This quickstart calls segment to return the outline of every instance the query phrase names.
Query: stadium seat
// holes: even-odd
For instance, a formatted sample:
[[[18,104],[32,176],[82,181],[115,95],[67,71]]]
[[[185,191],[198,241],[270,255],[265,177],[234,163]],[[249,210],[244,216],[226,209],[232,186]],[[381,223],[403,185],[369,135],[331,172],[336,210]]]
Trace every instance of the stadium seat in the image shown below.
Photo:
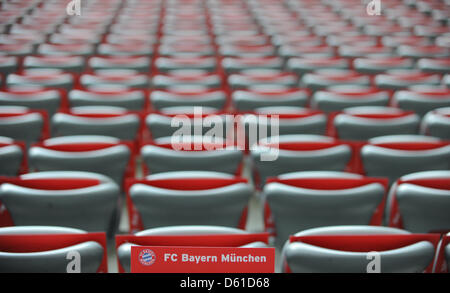
[[[214,141],[204,137],[199,137],[194,136],[190,137],[183,137],[178,140],[172,137],[161,137],[154,140],[154,143],[144,145],[141,149],[141,155],[144,166],[151,174],[174,171],[187,171],[191,170],[212,171],[238,175],[241,171],[243,156],[242,151],[233,146],[227,146],[225,141],[219,141],[218,137]]]
[[[101,70],[111,70],[109,69],[115,70],[119,69],[134,70],[140,73],[148,73],[150,69],[150,59],[144,56],[140,57],[119,56],[107,57],[96,56],[89,59],[88,64],[90,68],[94,71]]]
[[[303,89],[288,89],[278,88],[268,89],[262,86],[261,87],[242,90],[237,90],[232,93],[232,99],[234,107],[239,111],[243,112],[248,111],[252,111],[257,108],[264,107],[290,106],[297,107],[305,107],[308,102],[309,92]]]
[[[415,235],[403,230],[385,227],[361,226],[350,226],[336,226],[315,228],[295,233],[291,242],[287,241],[282,251],[282,271],[296,273],[368,273],[372,268],[371,263],[375,256],[374,251],[378,252],[379,262],[379,273],[408,273],[431,272],[438,235],[430,235],[426,237]]]
[[[50,118],[64,103],[63,97],[61,92],[56,89],[46,89],[39,86],[19,86],[0,91],[0,106],[21,106],[36,110],[43,110],[47,112]]]
[[[411,112],[407,112],[396,108],[371,106],[366,106],[364,107],[353,107],[345,109],[334,117],[333,124],[336,130],[336,135],[339,139],[348,140],[357,140],[364,141],[377,136],[401,134],[417,134],[419,129],[420,119],[417,115]]]
[[[10,227],[0,228],[0,238],[6,243],[10,243],[14,247],[9,247],[0,245],[0,272],[5,273],[65,273],[77,271],[85,273],[107,272],[105,236],[95,236],[82,230],[71,228],[52,226],[34,226],[28,226]],[[73,267],[73,252],[78,252],[79,257],[79,269]]]
[[[35,69],[33,68],[42,69],[58,69],[67,72],[81,73],[85,66],[85,61],[83,57],[77,56],[28,56],[24,58],[23,65],[25,69]]]
[[[47,225],[51,226],[60,225],[73,228],[77,228],[92,232],[109,231],[114,228],[115,214],[118,207],[119,193],[119,187],[108,177],[98,174],[86,172],[60,171],[56,172],[41,172],[25,174],[14,178],[0,178],[0,200],[8,213],[11,219],[3,219],[3,226]]]
[[[20,74],[9,74],[6,80],[7,87],[21,86],[36,85],[44,87],[60,88],[68,91],[72,89],[74,84],[74,78],[72,74],[63,72],[57,69],[29,69]]]
[[[413,111],[417,114],[422,117],[428,112],[437,108],[450,107],[450,89],[446,89],[441,87],[425,86],[414,86],[407,90],[402,90],[396,91],[393,97],[393,104],[398,107],[406,111]]]
[[[52,118],[52,136],[59,136],[84,135],[101,135],[115,137],[119,139],[132,141],[137,138],[140,125],[140,118],[138,114],[130,112],[123,108],[102,106],[86,106],[82,107],[72,107],[67,113],[63,112],[56,113]]]
[[[245,179],[222,173],[211,172],[185,171],[183,172],[174,172],[162,173],[148,176],[144,181],[138,181],[130,185],[128,190],[129,198],[128,205],[130,220],[130,232],[145,229],[168,226],[185,225],[214,225],[245,229],[247,208],[249,200],[253,193],[252,189]]]
[[[361,155],[366,175],[375,177],[379,176],[388,177],[392,183],[400,177],[410,173],[433,170],[445,170],[449,169],[450,146],[448,143],[437,138],[417,135],[392,135],[390,136],[383,136],[370,139],[367,145],[364,145],[361,150]]]
[[[300,171],[344,171],[351,159],[352,155],[352,150],[351,146],[340,142],[330,137],[315,135],[284,135],[277,138],[271,137],[259,141],[258,145],[250,146],[250,151],[256,178],[255,179],[260,185],[264,185],[268,178],[285,173]],[[275,150],[278,149],[278,156],[276,160],[270,161],[262,161],[261,159],[263,154],[271,152],[271,148]]]
[[[26,154],[24,152],[24,148],[12,139],[7,137],[0,136],[0,176],[16,176],[21,170]]]
[[[109,86],[96,86],[95,88],[88,90],[78,90],[78,89],[70,91],[68,95],[69,102],[71,107],[92,106],[110,106],[126,108],[128,110],[144,110],[146,103],[146,94],[144,91],[137,89],[130,89],[125,86]]]
[[[398,227],[416,233],[441,233],[450,231],[450,219],[448,209],[450,206],[450,170],[446,170],[426,171],[408,174],[399,178],[392,187],[389,196],[387,212],[389,226]]]
[[[168,90],[162,91],[154,90],[150,95],[150,99],[151,105],[154,109],[159,110],[170,107],[191,106],[208,107],[218,109],[223,109],[227,102],[227,93],[220,90],[205,91],[192,89],[192,91],[180,89],[178,90]]]
[[[108,176],[118,184],[121,185],[127,171],[127,167],[132,156],[132,150],[128,144],[122,143],[119,139],[105,136],[99,136],[84,135],[80,136],[65,136],[48,139],[39,144],[32,146],[29,151],[30,168],[39,171],[61,171],[65,170],[84,171],[99,173]]]
[[[394,90],[400,90],[415,85],[439,85],[441,81],[441,77],[436,74],[424,73],[419,71],[413,70],[389,70],[385,73],[376,75],[374,82],[377,87],[381,89]]]
[[[346,108],[362,106],[387,106],[391,97],[388,92],[379,90],[375,88],[354,86],[348,85],[350,86],[334,86],[330,87],[325,90],[321,90],[314,93],[311,99],[311,103],[310,104],[311,108],[323,111],[327,113],[341,111]]]
[[[311,73],[307,73],[303,75],[300,85],[301,85],[313,91],[323,90],[331,86],[340,85],[365,86],[370,86],[370,80],[368,76],[362,75],[353,71],[349,70],[331,69],[319,69]]]
[[[0,136],[6,136],[18,141],[23,141],[27,147],[31,144],[39,141],[48,135],[47,130],[48,123],[47,118],[43,113],[31,110],[25,107],[13,106],[2,106],[0,109]]]
[[[230,87],[235,90],[240,89],[250,89],[255,86],[260,85],[265,85],[269,84],[271,85],[284,87],[287,89],[291,88],[296,87],[298,83],[296,75],[286,72],[275,70],[269,69],[261,70],[251,69],[249,70],[244,70],[239,73],[230,74],[228,78],[228,82]]]
[[[111,86],[121,85],[125,86],[131,89],[148,89],[149,85],[149,79],[145,74],[140,74],[136,71],[132,70],[120,69],[106,69],[104,70],[98,70],[93,74],[82,74],[80,78],[80,82],[82,86],[89,89],[89,88],[101,85],[113,85]]]
[[[422,121],[421,128],[421,134],[428,135],[435,137],[442,138],[440,139],[450,140],[450,107],[446,107],[444,108],[439,108],[429,112],[425,115]]]
[[[266,228],[276,236],[275,244],[278,248],[295,232],[318,227],[336,225],[381,225],[385,198],[388,189],[387,180],[383,179],[370,178],[359,175],[342,172],[322,171],[306,171],[282,174],[275,178],[269,179],[263,190],[263,199],[266,204],[265,208]]]

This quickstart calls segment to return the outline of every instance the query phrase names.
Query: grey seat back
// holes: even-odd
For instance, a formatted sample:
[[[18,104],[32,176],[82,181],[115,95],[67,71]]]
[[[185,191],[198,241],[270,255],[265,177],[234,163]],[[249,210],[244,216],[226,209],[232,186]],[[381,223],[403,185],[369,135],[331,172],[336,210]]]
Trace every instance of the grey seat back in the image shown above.
[[[302,107],[306,106],[308,98],[308,94],[305,90],[287,91],[281,91],[279,90],[275,92],[242,90],[237,90],[232,93],[232,99],[235,106],[239,111],[249,111],[254,110],[261,107],[291,106],[296,107]]]
[[[444,93],[440,95],[433,93],[428,94],[414,91],[415,90],[402,90],[396,92],[393,97],[394,101],[401,109],[413,111],[422,117],[428,112],[437,108],[450,107],[450,92]]]
[[[71,259],[67,259],[68,254],[75,251],[79,253],[80,257],[80,272],[85,273],[95,273],[99,268],[102,261],[104,252],[102,246],[98,243],[94,241],[87,241],[81,243],[57,249],[32,252],[14,252],[0,251],[0,272],[5,273],[66,273]],[[58,227],[42,226],[24,226],[22,227],[12,227],[0,228],[0,236],[13,235],[68,234],[82,234],[86,232],[76,229]]]
[[[222,109],[225,105],[226,101],[226,95],[223,91],[218,91],[203,93],[194,94],[189,92],[177,92],[153,91],[150,97],[152,105],[155,109],[160,110],[167,107],[190,106],[209,107],[218,109]]]
[[[59,92],[55,90],[45,90],[38,88],[35,89],[32,88],[28,89],[23,90],[17,89],[6,91],[0,91],[0,106],[21,106],[26,107],[32,109],[42,109],[47,111],[50,116],[54,114],[60,106],[60,102],[61,98]]]
[[[421,171],[436,170],[444,170],[449,169],[450,155],[450,146],[445,146],[433,149],[425,150],[405,150],[393,149],[375,145],[379,143],[411,142],[439,142],[439,139],[423,136],[396,135],[394,136],[383,136],[369,140],[369,144],[362,147],[361,154],[364,168],[366,175],[376,177],[388,177],[391,183],[400,177],[407,174]]]
[[[450,207],[450,190],[437,187],[422,186],[406,182],[398,185],[395,188],[396,197],[404,229],[412,232],[421,233],[426,233],[450,230],[450,213],[448,212]],[[450,180],[450,171],[446,170],[441,171],[421,172],[402,177],[405,181],[409,178],[421,178],[428,177],[428,174],[437,178]]]
[[[134,235],[139,236],[178,235],[211,235],[234,234],[249,234],[246,231],[234,228],[220,226],[200,225],[188,225],[184,226],[174,226],[155,228],[150,229],[139,232]],[[124,243],[118,247],[117,254],[120,264],[124,268],[126,272],[130,272],[131,252],[131,246],[137,246],[136,244],[130,243]],[[251,242],[240,247],[255,248],[262,247],[268,247],[264,242]]]
[[[72,152],[73,151],[60,151],[38,146],[31,147],[29,151],[30,166],[37,170],[42,171],[71,170],[76,171],[83,171],[99,173],[108,176],[120,185],[121,184],[130,158],[131,152],[127,146],[118,144],[113,146],[97,150]],[[101,136],[65,136],[51,139],[44,141],[44,146],[72,144],[81,143],[103,143],[103,142],[115,144],[120,142],[117,138]]]
[[[422,121],[421,128],[421,134],[428,135],[439,138],[444,139],[450,140],[450,107],[446,107],[444,108],[440,108],[433,111],[428,112],[424,117]]]
[[[99,106],[88,106],[86,107],[76,107],[72,108],[70,113],[57,113],[52,118],[52,136],[59,136],[82,135],[101,135],[115,137],[119,139],[132,141],[136,138],[140,123],[139,115],[127,112],[122,108]],[[111,117],[86,117],[78,116],[75,114],[116,114],[119,116]]]
[[[260,134],[260,127],[267,129],[267,136],[297,134],[309,134],[324,135],[326,130],[327,116],[321,113],[309,112],[305,108],[291,107],[264,107],[255,109],[256,114],[248,114],[243,117],[243,122],[246,128],[246,134],[248,138],[251,130],[255,134]],[[273,121],[274,115],[278,115],[278,134],[272,134],[271,131],[274,126]],[[297,118],[292,117],[288,118],[283,117],[283,114],[298,114]],[[267,117],[267,119],[259,119],[257,115],[263,115]]]
[[[129,90],[125,87],[120,87],[112,91],[108,91],[108,87],[104,87],[102,92],[101,88],[95,91],[73,90],[68,95],[71,107],[84,106],[112,106],[121,107],[125,108],[129,110],[138,110],[143,109],[145,101],[145,95],[142,91],[136,90]]]
[[[13,221],[15,226],[26,225],[44,225],[52,226],[59,225],[81,229],[94,232],[103,231],[108,231],[111,227],[114,215],[117,207],[119,196],[119,187],[107,177],[97,174],[91,173],[63,171],[56,175],[55,172],[48,172],[32,173],[24,175],[23,179],[41,179],[64,178],[70,179],[87,178],[101,180],[98,185],[73,189],[63,189],[51,190],[43,188],[38,188],[26,187],[13,183],[3,183],[0,187],[0,200],[9,212]]]
[[[42,132],[44,125],[44,119],[40,113],[33,112],[29,112],[28,108],[22,107],[8,106],[0,107],[0,113],[14,113],[21,114],[17,116],[3,117],[0,118],[0,136],[3,136],[13,138],[14,140],[21,141],[25,142],[27,146],[33,143],[38,141],[42,136]]]
[[[239,221],[253,191],[248,184],[241,183],[237,183],[223,187],[201,190],[175,190],[162,188],[141,184],[134,184],[129,191],[130,196],[141,216],[142,222],[145,229],[164,226],[185,225],[214,225],[230,227],[238,227]]]
[[[225,149],[220,149],[208,151],[179,151],[156,145],[146,145],[141,149],[141,153],[144,163],[152,174],[157,173],[173,171],[197,170],[223,172],[230,174],[236,174],[243,159],[243,154],[241,150],[231,148]],[[158,139],[158,142],[166,141],[170,144],[170,137]]]
[[[13,176],[17,175],[20,169],[23,157],[23,152],[21,148],[17,145],[13,144],[15,140],[5,137],[0,137],[0,171],[0,176]],[[3,147],[2,144],[6,144]]]
[[[261,161],[261,155],[269,152],[269,148],[261,144],[258,146],[252,146],[251,153],[252,161],[260,179],[261,184],[264,184],[267,178],[279,175],[285,173],[300,171],[343,171],[350,159],[352,151],[350,147],[346,145],[338,145],[318,150],[298,151],[279,149],[277,160],[269,161]],[[279,142],[304,142],[308,143],[315,142],[333,142],[332,138],[316,135],[286,135],[278,137]],[[272,140],[274,138],[269,138],[268,141]]]
[[[337,134],[340,139],[349,140],[367,140],[374,137],[386,135],[405,134],[417,134],[421,118],[414,114],[401,117],[385,119],[375,119],[353,116],[355,114],[385,114],[387,113],[398,114],[402,113],[399,110],[387,107],[354,107],[345,109],[342,113],[337,115],[334,120],[334,125],[336,128]]]
[[[334,225],[368,225],[373,217],[374,212],[381,202],[385,193],[384,187],[378,183],[372,183],[358,187],[345,189],[327,190],[321,190],[296,187],[276,182],[267,184],[264,188],[264,197],[269,206],[275,222],[276,236],[276,245],[279,247],[289,236],[296,232],[311,228]],[[339,174],[337,175],[329,174],[330,178],[338,178]],[[303,175],[300,171],[299,176]]]

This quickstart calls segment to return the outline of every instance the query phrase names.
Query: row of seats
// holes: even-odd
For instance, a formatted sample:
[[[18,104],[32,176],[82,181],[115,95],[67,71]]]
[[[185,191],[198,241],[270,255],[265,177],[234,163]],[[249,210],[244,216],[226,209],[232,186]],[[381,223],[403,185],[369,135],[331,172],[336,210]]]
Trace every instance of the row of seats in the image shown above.
[[[139,150],[131,143],[111,137],[85,135],[87,136],[66,136],[48,139],[31,147],[27,154],[23,145],[19,144],[8,138],[1,138],[0,159],[2,163],[2,175],[14,176],[28,167],[32,171],[59,171],[69,170],[95,172],[108,176],[121,185],[124,179],[135,176],[136,168],[136,158],[139,153],[143,163],[144,174],[154,174],[173,171],[213,171],[236,175],[241,175],[245,150],[234,144],[227,145],[226,141],[206,137],[196,136],[177,138],[177,136],[158,138],[155,142],[142,145]],[[304,171],[344,171],[378,177],[388,177],[391,183],[400,177],[409,173],[431,170],[449,170],[450,142],[427,136],[399,135],[376,137],[364,143],[358,143],[334,139],[330,137],[315,135],[282,135],[282,136],[264,138],[250,148],[250,156],[254,172],[255,183],[260,186],[264,185],[268,178],[289,172]],[[264,160],[264,155],[274,154],[273,160]]]
[[[279,272],[308,273],[360,273],[373,272],[396,273],[446,272],[446,263],[450,263],[450,233],[441,239],[439,234],[415,234],[401,229],[358,225],[348,225],[310,229],[294,234],[285,244],[282,252]],[[79,253],[79,272],[88,273],[107,272],[106,246],[103,237],[77,229],[51,226],[23,226],[10,228],[0,228],[0,272],[73,272],[67,256],[75,250]],[[253,234],[239,229],[208,225],[202,226],[192,225],[149,229],[132,235],[117,236],[116,241],[117,260],[120,272],[130,272],[131,262],[131,246],[154,245],[217,247],[235,247],[254,248],[267,247],[267,238],[260,234]],[[372,267],[371,262],[377,256],[380,262]],[[4,242],[14,245],[14,248],[4,246]],[[43,240],[43,235],[53,242]]]
[[[28,147],[51,137],[58,137],[78,135],[98,135],[114,137],[121,140],[134,141],[138,143],[156,140],[174,135],[205,135],[234,140],[237,132],[248,137],[255,133],[260,140],[268,136],[287,135],[327,135],[337,139],[353,141],[366,141],[375,137],[389,135],[411,135],[422,134],[445,140],[450,139],[450,107],[438,108],[430,111],[422,119],[412,112],[389,107],[371,106],[346,108],[339,112],[334,112],[328,115],[324,112],[297,107],[268,107],[258,108],[254,111],[240,114],[223,112],[207,107],[169,107],[160,112],[145,113],[127,110],[119,107],[93,106],[74,107],[67,111],[57,112],[50,120],[44,112],[19,106],[0,106],[0,135],[24,142]]]
[[[283,174],[269,179],[261,194],[263,200],[265,229],[276,237],[276,246],[280,246],[292,233],[306,229],[339,224],[369,225],[388,225],[419,233],[440,232],[449,230],[450,220],[448,210],[450,204],[449,183],[450,174],[448,170],[439,170],[414,173],[403,176],[390,187],[387,179],[370,177],[343,172],[321,171],[308,171]],[[201,171],[180,171],[155,174],[141,179],[128,180],[125,188],[130,228],[131,233],[150,228],[188,224],[208,224],[246,229],[249,202],[255,191],[246,179],[225,173]],[[2,205],[0,216],[2,226],[20,225],[61,225],[91,231],[116,231],[114,226],[121,199],[119,186],[110,178],[96,173],[70,171],[28,173],[19,177],[1,177],[0,198]]]

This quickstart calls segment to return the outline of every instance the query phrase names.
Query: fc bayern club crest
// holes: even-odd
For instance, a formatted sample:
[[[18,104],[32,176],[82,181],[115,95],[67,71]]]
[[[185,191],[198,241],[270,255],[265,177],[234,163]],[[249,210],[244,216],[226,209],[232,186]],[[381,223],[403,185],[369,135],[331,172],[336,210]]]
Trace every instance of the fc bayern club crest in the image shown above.
[[[148,266],[152,265],[155,261],[156,260],[156,256],[154,252],[152,250],[148,249],[145,249],[141,251],[139,255],[139,260],[142,265]]]

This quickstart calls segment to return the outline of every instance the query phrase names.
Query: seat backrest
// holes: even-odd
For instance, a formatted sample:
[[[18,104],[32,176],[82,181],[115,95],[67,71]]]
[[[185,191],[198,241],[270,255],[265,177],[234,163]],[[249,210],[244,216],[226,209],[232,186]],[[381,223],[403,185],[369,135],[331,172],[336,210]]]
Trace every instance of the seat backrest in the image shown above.
[[[424,117],[422,121],[421,128],[421,134],[428,135],[439,138],[444,139],[450,140],[450,107],[446,107],[442,108],[436,109],[427,113]]]
[[[125,174],[131,155],[131,151],[128,146],[121,143],[117,138],[102,136],[87,136],[66,136],[45,140],[42,144],[31,147],[29,151],[30,166],[37,170],[42,171],[70,170],[77,171],[85,171],[103,174],[111,178],[120,185]]]
[[[394,193],[390,199],[390,211],[394,212],[394,204],[398,205],[398,210],[401,220],[403,228],[409,231],[419,233],[424,233],[450,231],[450,216],[448,212],[450,205],[450,171],[446,170],[440,171],[428,171],[415,173],[404,176],[400,178],[393,188]]]
[[[352,151],[348,145],[341,144],[329,137],[314,135],[285,135],[279,137],[279,149],[277,159],[272,161],[261,161],[261,155],[268,152],[271,149],[263,143],[251,147],[251,156],[259,178],[260,183],[263,185],[268,177],[275,176],[285,173],[300,171],[343,171],[346,167],[351,157]],[[273,141],[273,138],[268,138],[267,141]]]
[[[60,93],[56,90],[48,89],[42,89],[39,87],[15,87],[17,88],[10,89],[6,91],[0,91],[0,105],[5,106],[21,106],[26,107],[32,109],[38,109],[46,110],[49,115],[49,117],[55,113],[61,104],[61,97]]]
[[[80,259],[80,272],[85,273],[94,273],[98,271],[103,259],[104,251],[102,245],[95,241],[85,241],[72,245],[65,245],[59,248],[49,249],[41,249],[37,243],[33,252],[27,251],[22,252],[18,251],[13,252],[0,249],[0,272],[5,273],[67,273],[69,265],[73,258],[66,257],[74,252],[78,252]],[[81,234],[87,233],[81,230],[62,227],[42,226],[23,226],[21,227],[12,227],[0,228],[0,237],[15,236],[20,236],[22,235],[39,237],[45,235],[51,239],[51,235],[70,234],[74,235]],[[32,242],[31,246],[35,245]]]
[[[87,106],[83,107],[72,107],[68,114],[63,112],[55,114],[52,118],[52,136],[59,136],[82,135],[101,135],[115,137],[124,140],[128,140],[132,141],[136,139],[138,130],[140,125],[140,119],[138,114],[129,112],[122,108],[99,106]]]
[[[145,100],[145,95],[143,91],[128,89],[125,87],[119,87],[116,89],[109,89],[105,86],[101,87],[97,86],[94,90],[73,90],[69,92],[69,99],[71,107],[86,106],[113,106],[122,107],[131,110],[140,110],[144,108]]]
[[[334,118],[334,126],[337,132],[337,136],[341,139],[348,140],[367,140],[371,138],[384,135],[407,134],[414,134],[418,133],[420,119],[416,114],[412,113],[404,112],[395,108],[383,107],[367,106],[365,107],[356,107],[348,108]]]
[[[382,202],[386,192],[386,188],[381,182],[366,182],[361,175],[336,172],[314,172],[295,172],[295,178],[303,181],[298,184],[287,181],[271,182],[265,185],[263,194],[275,222],[276,244],[279,248],[289,236],[296,232],[311,228],[334,225],[367,225],[371,222],[376,210]],[[334,182],[350,180],[354,183],[348,186],[333,186]],[[328,182],[326,189],[318,185],[310,186],[314,181],[323,183]]]
[[[250,111],[260,107],[281,106],[287,106],[302,107],[306,106],[308,98],[308,94],[305,90],[281,89],[277,89],[274,91],[270,91],[262,89],[258,90],[250,89],[252,90],[246,89],[248,90],[237,90],[232,93],[232,99],[235,106],[237,110],[242,111]]]
[[[210,175],[197,176],[198,174],[187,172],[179,172],[176,179],[171,180],[177,180],[177,185],[156,185],[150,181],[146,184],[138,183],[133,184],[129,190],[130,197],[141,217],[144,229],[166,226],[183,225],[214,225],[230,227],[239,227],[243,213],[253,192],[251,188],[248,184],[241,182],[237,182],[232,178],[226,178],[218,179],[214,174]],[[166,175],[158,175],[159,180],[166,178],[170,183],[170,172]],[[193,186],[193,180],[199,183],[197,186]],[[211,178],[216,178],[215,182],[211,183]]]
[[[0,109],[0,135],[12,138],[16,140],[25,142],[27,146],[40,140],[43,136],[44,125],[46,121],[45,120],[41,113],[32,111],[25,107],[7,106],[2,106]]]
[[[32,173],[10,180],[6,180],[0,186],[0,200],[4,205],[9,213],[14,226],[29,225],[47,225],[51,226],[58,225],[82,229],[88,231],[110,231],[114,214],[117,208],[119,196],[119,187],[110,179],[104,176],[92,173],[63,171],[58,174],[51,172]]]
[[[141,154],[145,165],[148,169],[150,173],[154,174],[163,172],[197,170],[222,172],[230,174],[236,174],[240,173],[240,169],[243,158],[243,153],[241,150],[230,148],[207,150],[177,150],[171,147],[171,137],[156,139],[156,144],[144,145],[141,149]],[[196,141],[195,136],[192,141]]]
[[[395,135],[391,136],[383,136],[371,139],[368,144],[362,147],[361,152],[365,175],[377,177],[377,176],[388,177],[392,183],[400,177],[407,174],[421,171],[436,170],[445,170],[449,168],[450,154],[450,145],[435,138],[425,136],[411,135]]]
[[[13,176],[17,175],[20,170],[21,165],[23,160],[23,156],[24,156],[22,148],[18,145],[14,143],[14,140],[7,137],[0,137],[0,176]]]
[[[301,234],[298,241],[287,243],[283,251],[283,269],[289,268],[289,271],[295,273],[307,272],[326,273],[367,273],[375,251],[379,260],[379,270],[383,273],[415,273],[427,271],[433,261],[436,249],[432,242],[427,239],[411,239],[409,242],[404,240],[415,236],[416,235],[406,233],[401,230],[388,230],[389,228],[381,227],[379,229],[369,229],[365,231],[360,226],[355,232],[351,231],[351,226],[343,233],[337,233],[333,231],[315,234],[318,241],[322,238],[328,243],[325,245],[317,245],[314,239],[306,240],[301,240]],[[340,247],[333,245],[333,237],[342,237]],[[381,243],[391,243],[383,248],[377,248],[378,245],[384,245]],[[398,243],[395,243],[395,239],[398,239]],[[325,239],[329,236],[329,241]]]

